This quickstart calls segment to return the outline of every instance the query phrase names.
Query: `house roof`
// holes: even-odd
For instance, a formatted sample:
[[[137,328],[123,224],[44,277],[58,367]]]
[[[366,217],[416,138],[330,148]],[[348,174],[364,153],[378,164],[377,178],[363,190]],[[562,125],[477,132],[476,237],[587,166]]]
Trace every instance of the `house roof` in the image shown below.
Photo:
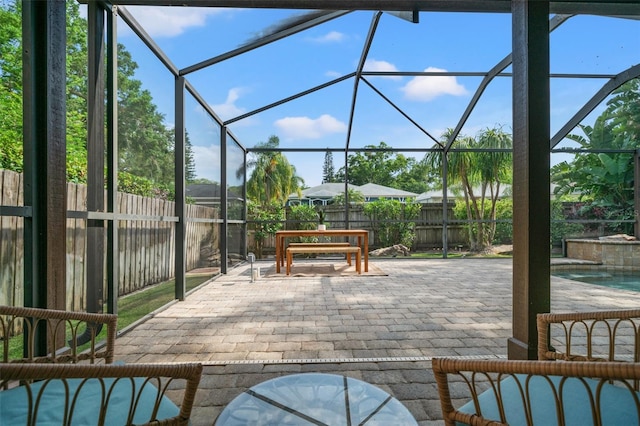
[[[384,197],[389,198],[401,198],[416,197],[418,194],[411,192],[405,191],[376,184],[372,183],[368,183],[357,188],[365,197],[376,197],[380,198]]]
[[[442,189],[438,189],[421,193],[421,194],[416,197],[416,202],[422,203],[429,202],[441,202],[443,197]],[[500,198],[512,197],[512,187],[508,184],[502,184],[500,188]],[[454,200],[457,198],[462,197],[462,192],[459,190],[452,190],[450,187],[447,192],[447,196],[450,200]],[[550,195],[552,198],[555,196],[554,191],[557,185],[551,183],[550,188]],[[474,194],[480,194],[480,188],[474,188]]]
[[[207,184],[191,184],[186,186],[185,191],[187,196],[195,199],[202,198],[220,198],[220,185],[216,183],[211,183]],[[228,197],[238,199],[241,197],[234,191],[229,189],[228,193]]]
[[[186,186],[185,191],[187,196],[194,197],[220,197],[220,186],[214,182],[210,184],[191,184]]]
[[[443,193],[442,189],[437,189],[425,192],[424,192],[416,197],[416,201],[420,203],[431,202],[442,202],[443,198]],[[459,188],[448,188],[447,192],[447,196],[450,201],[454,201],[456,199],[463,198],[463,191]],[[507,197],[511,195],[511,185],[501,184],[499,198],[503,198]],[[477,196],[481,194],[481,189],[479,187],[473,189],[475,195]]]
[[[419,194],[370,183],[360,186],[349,184],[347,188],[361,192],[367,198],[402,198],[415,197]],[[298,194],[294,193],[290,195],[289,199],[330,199],[336,196],[344,193],[345,183],[326,183],[314,187],[308,188],[302,191],[302,197],[298,198]]]
[[[310,198],[314,197],[321,198],[331,198],[336,195],[344,193],[344,183],[326,183],[313,187],[305,189],[302,192],[303,198]],[[350,189],[357,189],[358,187],[354,185],[349,184],[348,187]]]

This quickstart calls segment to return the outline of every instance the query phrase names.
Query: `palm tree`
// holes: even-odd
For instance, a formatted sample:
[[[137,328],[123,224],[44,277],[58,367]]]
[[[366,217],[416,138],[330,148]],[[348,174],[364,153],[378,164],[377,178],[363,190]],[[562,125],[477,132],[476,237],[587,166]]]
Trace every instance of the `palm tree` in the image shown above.
[[[247,168],[252,170],[251,175],[247,183],[247,192],[248,198],[259,204],[266,205],[275,202],[284,205],[291,193],[299,192],[304,184],[304,180],[296,174],[296,169],[281,152],[273,151],[258,153],[252,160],[247,161]],[[277,136],[271,136],[267,142],[258,144],[257,148],[277,149],[279,145],[279,140]]]
[[[491,204],[490,208],[489,217],[491,221],[488,227],[483,229],[482,222],[479,222],[479,235],[484,238],[483,245],[490,245],[494,238],[496,227],[496,204],[500,195],[500,189],[501,183],[510,183],[512,174],[512,138],[510,134],[506,133],[500,128],[484,129],[477,137],[478,148],[483,148],[487,150],[477,154],[476,166],[478,169],[481,187],[481,204],[477,213],[480,220],[484,219],[485,205],[485,201],[488,197]],[[493,150],[503,150],[507,149],[510,151],[490,151]]]
[[[474,179],[472,163],[472,158],[469,152],[463,151],[451,151],[445,155],[443,151],[439,150],[430,152],[425,155],[425,161],[432,170],[437,170],[439,174],[443,179],[444,162],[447,161],[447,174],[446,178],[449,187],[458,187],[463,193],[468,219],[472,219],[471,200],[475,199],[473,192]],[[473,143],[473,139],[466,136],[459,136],[454,142],[456,148],[468,148]],[[477,245],[475,236],[472,227],[468,226],[468,232],[469,242],[472,249]],[[444,146],[454,130],[450,128],[445,131],[441,137],[442,145],[438,144],[436,147]]]
[[[500,185],[510,181],[511,161],[511,152],[494,151],[497,149],[509,149],[513,146],[511,136],[498,128],[483,130],[476,138],[461,136],[456,139],[454,147],[461,150],[453,150],[446,153],[447,169],[447,182],[453,187],[459,187],[463,195],[468,220],[476,222],[468,227],[470,248],[474,251],[480,251],[490,245],[495,234],[496,205],[500,192]],[[435,151],[427,154],[424,160],[435,170],[440,170],[441,177],[446,155],[441,151]],[[492,221],[488,227],[486,223],[486,202],[490,202],[489,217]],[[453,129],[448,129],[442,136],[441,140],[446,143]],[[479,152],[471,152],[463,149],[473,149]]]

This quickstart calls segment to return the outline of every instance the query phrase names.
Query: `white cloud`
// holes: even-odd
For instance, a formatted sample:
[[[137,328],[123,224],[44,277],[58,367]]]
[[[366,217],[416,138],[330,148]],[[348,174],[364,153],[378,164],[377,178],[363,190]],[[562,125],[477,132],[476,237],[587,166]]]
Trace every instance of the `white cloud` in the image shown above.
[[[200,146],[194,145],[192,148],[193,156],[195,164],[195,174],[197,178],[205,178],[219,183],[220,177],[219,169],[217,165],[220,164],[219,153],[219,147],[213,146]]]
[[[318,139],[328,134],[346,132],[347,128],[346,124],[325,113],[316,119],[312,119],[308,117],[287,117],[277,120],[274,124],[283,134],[286,138],[305,139]]]
[[[332,78],[337,78],[343,76],[343,74],[336,71],[334,71],[330,70],[325,73],[326,76]]]
[[[340,42],[346,39],[346,38],[345,34],[335,31],[330,31],[330,32],[322,36],[310,39],[314,42],[319,43],[333,43]]]
[[[221,13],[220,9],[213,8],[171,7],[145,6],[129,6],[128,9],[149,35],[153,37],[171,37],[179,35],[192,27],[203,27],[206,23],[207,17],[213,15]]]
[[[455,76],[417,76],[410,81],[401,89],[404,93],[407,99],[419,101],[430,101],[442,95],[449,95],[460,96],[468,93],[465,87],[458,83]],[[445,72],[446,70],[433,67],[428,67],[424,72]]]
[[[242,88],[231,88],[228,92],[226,101],[221,104],[211,105],[211,107],[214,111],[221,119],[225,120],[233,118],[238,116],[246,112],[245,109],[239,107],[234,103],[239,99],[241,94],[246,90]]]
[[[398,70],[396,66],[386,61],[381,61],[373,59],[366,59],[363,69],[365,71],[372,71],[393,72],[397,72]],[[386,78],[396,80],[400,80],[402,76],[386,76],[381,78]]]

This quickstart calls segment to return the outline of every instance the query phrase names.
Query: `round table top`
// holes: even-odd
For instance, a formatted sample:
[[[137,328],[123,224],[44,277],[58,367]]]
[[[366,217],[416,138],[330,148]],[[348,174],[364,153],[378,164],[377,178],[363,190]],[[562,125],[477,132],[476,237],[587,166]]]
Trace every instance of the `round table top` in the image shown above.
[[[259,384],[244,392],[228,404],[220,414],[215,424],[217,426],[254,425],[328,425],[332,426],[347,425],[372,425],[417,426],[417,422],[405,406],[380,388],[360,380],[335,374],[304,373],[284,376],[269,380]]]

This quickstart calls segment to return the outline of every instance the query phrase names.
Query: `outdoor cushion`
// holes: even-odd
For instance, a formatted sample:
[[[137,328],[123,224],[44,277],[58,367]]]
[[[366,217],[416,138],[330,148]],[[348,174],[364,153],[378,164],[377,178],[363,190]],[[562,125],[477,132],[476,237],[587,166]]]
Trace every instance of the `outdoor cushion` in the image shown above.
[[[567,378],[561,388],[561,376],[530,376],[528,387],[530,398],[533,424],[547,426],[558,425],[556,405],[556,398],[561,399],[566,426],[580,426],[597,424],[593,418],[591,398],[595,401],[596,391],[599,381],[587,378]],[[623,425],[640,424],[637,401],[640,396],[637,392],[631,392],[627,388],[605,382],[601,394],[601,400],[598,405],[602,414],[602,425],[618,426]],[[526,375],[516,375],[518,380],[511,376],[499,382],[507,422],[510,426],[527,425],[523,403],[522,392],[527,392]],[[485,419],[500,420],[494,389],[489,389],[478,396],[482,414]],[[472,400],[459,409],[466,413],[476,413]],[[517,382],[523,387],[521,391]]]
[[[153,408],[156,400],[159,396],[157,388],[143,378],[102,379],[102,384],[99,379],[89,379],[43,380],[30,385],[32,405],[40,398],[34,425],[59,425],[63,424],[80,425],[95,425],[99,422],[101,399],[107,408],[104,425],[127,425],[127,417],[131,406],[137,404],[133,425],[150,421]],[[27,425],[29,401],[27,386],[21,386],[0,392],[0,425]],[[156,418],[163,419],[178,415],[179,409],[171,400],[163,395]],[[142,388],[138,402],[134,398]],[[65,393],[65,382],[69,389],[68,393]],[[66,401],[64,394],[71,395]],[[77,400],[73,400],[77,393]],[[135,387],[135,393],[131,392]]]

